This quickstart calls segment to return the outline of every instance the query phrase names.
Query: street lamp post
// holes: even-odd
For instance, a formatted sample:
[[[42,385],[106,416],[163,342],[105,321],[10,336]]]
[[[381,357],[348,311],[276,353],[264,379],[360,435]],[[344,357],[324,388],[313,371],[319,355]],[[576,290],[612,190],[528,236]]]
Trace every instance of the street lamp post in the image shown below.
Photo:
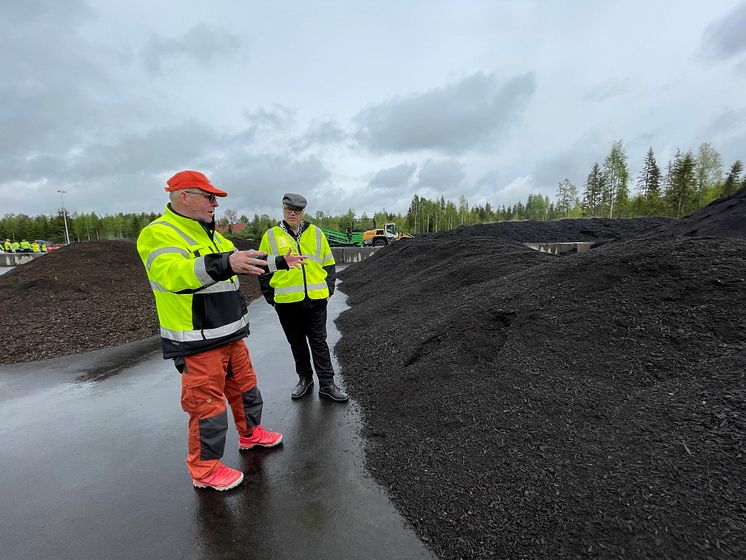
[[[63,217],[65,228],[65,232],[66,244],[69,245],[70,243],[66,216],[66,212],[64,204],[63,194],[67,192],[63,190],[57,190],[60,194],[61,201],[62,205]]]

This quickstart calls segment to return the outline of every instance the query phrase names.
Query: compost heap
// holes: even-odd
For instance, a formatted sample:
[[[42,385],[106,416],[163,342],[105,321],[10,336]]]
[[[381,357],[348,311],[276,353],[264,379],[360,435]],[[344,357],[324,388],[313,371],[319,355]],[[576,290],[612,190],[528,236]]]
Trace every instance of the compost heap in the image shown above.
[[[593,232],[594,220],[568,222],[483,225],[425,239],[401,241],[342,271],[340,289],[348,294],[351,308],[337,320],[343,336],[336,348],[346,386],[363,411],[366,464],[422,538],[442,558],[745,558],[746,550],[746,460],[743,447],[746,428],[746,239],[680,237],[667,233],[606,243],[590,252],[560,257],[533,251],[502,236],[529,242],[552,226],[573,236],[553,241],[577,241],[577,226]],[[728,237],[744,237],[746,215],[740,203],[740,216],[729,217],[741,229]]]
[[[0,364],[31,361],[96,350],[142,339],[160,334],[154,299],[145,271],[133,241],[94,241],[69,245],[20,266],[0,276],[0,330],[3,334],[3,341],[0,345]],[[242,276],[240,288],[249,301],[260,294],[257,279]],[[257,248],[257,242],[233,239],[240,249]]]

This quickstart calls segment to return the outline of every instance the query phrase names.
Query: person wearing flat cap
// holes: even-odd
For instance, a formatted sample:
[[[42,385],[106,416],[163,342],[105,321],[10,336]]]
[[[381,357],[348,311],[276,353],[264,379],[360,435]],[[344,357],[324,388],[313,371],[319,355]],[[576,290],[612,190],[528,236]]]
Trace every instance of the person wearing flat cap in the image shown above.
[[[305,256],[305,261],[300,267],[268,272],[259,276],[261,290],[268,303],[274,306],[293,354],[298,381],[291,394],[292,399],[299,399],[306,395],[314,384],[313,376],[314,368],[319,382],[319,396],[337,402],[345,402],[350,397],[334,383],[334,372],[326,337],[327,301],[334,292],[336,275],[335,262],[328,242],[323,232],[317,227],[303,220],[307,201],[302,195],[287,192],[282,199],[283,220],[264,234],[259,249],[270,256],[291,254]]]
[[[263,403],[245,339],[249,332],[247,305],[239,290],[238,274],[258,275],[271,270],[301,266],[305,259],[299,255],[279,255],[266,262],[266,251],[237,251],[232,242],[215,230],[215,215],[219,198],[227,197],[227,192],[213,186],[203,173],[187,169],[175,174],[167,183],[169,198],[165,213],[145,227],[138,237],[137,248],[154,293],[160,326],[164,359],[173,359],[177,370],[181,373],[181,406],[189,416],[187,466],[195,487],[224,491],[239,485],[244,479],[244,473],[222,464],[228,423],[226,401],[229,405],[239,434],[239,449],[246,450],[258,447],[274,447],[282,441],[282,434],[265,429],[261,423]]]

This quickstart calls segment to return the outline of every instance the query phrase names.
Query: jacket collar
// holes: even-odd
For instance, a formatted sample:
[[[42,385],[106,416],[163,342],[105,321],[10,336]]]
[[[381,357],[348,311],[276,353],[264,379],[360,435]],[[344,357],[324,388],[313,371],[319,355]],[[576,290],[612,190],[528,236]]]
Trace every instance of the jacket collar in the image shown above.
[[[175,211],[169,202],[166,206],[166,211],[181,221],[188,227],[199,227],[205,231],[210,237],[212,240],[215,230],[215,220],[214,220],[208,224],[183,215]]]
[[[286,233],[295,239],[299,239],[303,233],[311,225],[305,221],[301,221],[297,234],[293,229],[285,220],[281,220],[277,225]]]

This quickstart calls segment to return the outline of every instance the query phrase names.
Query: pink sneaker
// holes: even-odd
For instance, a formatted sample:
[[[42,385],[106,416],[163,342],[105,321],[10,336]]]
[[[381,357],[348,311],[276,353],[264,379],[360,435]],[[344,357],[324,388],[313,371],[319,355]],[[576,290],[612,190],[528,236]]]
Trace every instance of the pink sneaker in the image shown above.
[[[272,447],[277,445],[281,442],[283,437],[281,433],[268,431],[264,429],[260,424],[254,428],[252,435],[248,437],[239,436],[239,450],[247,450],[257,446],[266,447]]]
[[[218,491],[223,491],[231,489],[241,484],[244,478],[244,474],[240,471],[227,467],[221,463],[216,470],[210,475],[201,479],[193,479],[193,485],[197,488],[212,488]]]

